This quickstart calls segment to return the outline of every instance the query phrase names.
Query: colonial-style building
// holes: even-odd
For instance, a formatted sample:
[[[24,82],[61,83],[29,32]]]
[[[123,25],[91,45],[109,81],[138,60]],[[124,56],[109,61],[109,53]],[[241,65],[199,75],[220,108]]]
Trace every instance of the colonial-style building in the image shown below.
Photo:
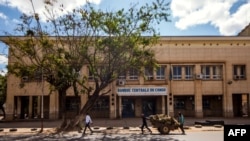
[[[250,113],[250,99],[249,95],[250,91],[250,38],[249,33],[250,29],[248,25],[238,36],[187,36],[183,37],[179,36],[173,37],[171,36],[161,37],[158,43],[153,48],[155,52],[157,60],[160,66],[156,71],[151,68],[144,68],[144,74],[140,74],[136,71],[132,70],[122,76],[115,82],[109,85],[107,89],[111,89],[110,95],[102,97],[93,107],[92,114],[95,117],[118,118],[135,117],[139,117],[143,111],[147,115],[160,113],[175,116],[180,110],[185,116],[194,117],[235,117],[248,116]],[[60,118],[60,109],[57,91],[49,94],[49,86],[46,82],[42,85],[36,82],[29,82],[27,78],[17,78],[12,75],[8,75],[8,82],[6,108],[6,119],[11,120],[15,118],[40,118],[42,108],[44,111],[44,117],[48,119],[56,119]],[[85,105],[87,98],[86,94],[79,97],[73,97],[73,91],[69,89],[67,92],[66,108],[69,113],[76,110],[81,106]],[[87,66],[83,66],[81,73],[88,74]],[[27,82],[24,88],[19,87],[21,81]],[[0,40],[4,41],[4,37],[0,37]],[[89,85],[93,84],[90,78]],[[12,61],[10,55],[9,64]]]

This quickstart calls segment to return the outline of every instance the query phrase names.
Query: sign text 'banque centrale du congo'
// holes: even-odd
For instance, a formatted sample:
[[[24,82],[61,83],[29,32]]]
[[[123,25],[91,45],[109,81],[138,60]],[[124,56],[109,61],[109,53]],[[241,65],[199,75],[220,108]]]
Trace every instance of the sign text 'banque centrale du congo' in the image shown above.
[[[119,96],[138,96],[153,95],[167,95],[167,88],[165,87],[119,87],[118,89],[117,87],[117,92]]]

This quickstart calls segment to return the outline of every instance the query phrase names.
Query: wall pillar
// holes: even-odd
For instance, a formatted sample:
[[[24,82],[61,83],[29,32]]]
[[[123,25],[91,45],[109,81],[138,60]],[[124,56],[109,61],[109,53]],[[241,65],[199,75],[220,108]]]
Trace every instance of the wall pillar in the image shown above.
[[[172,93],[168,93],[170,94],[166,97],[167,101],[167,105],[168,115],[174,117],[175,116],[174,113],[174,102],[173,101],[174,97]]]
[[[112,88],[110,88],[111,90],[111,94],[109,94],[110,102],[110,117],[109,115],[110,119],[114,119],[117,118],[117,99],[116,92],[117,94],[116,89],[116,81],[115,81],[108,86]]]
[[[228,87],[227,92],[223,97],[223,101],[224,113],[224,117],[234,117],[233,109],[233,105],[232,92],[230,87],[229,89]]]
[[[16,109],[15,114],[16,118],[18,118],[18,120],[21,116],[21,99],[19,95],[17,98],[17,103],[16,107],[15,111]]]
[[[38,109],[37,107],[37,113],[40,118],[41,116],[41,96],[38,96],[38,100],[37,98],[38,102],[37,100],[37,105]]]
[[[248,117],[250,117],[250,95],[248,93],[247,95],[247,100],[248,106],[247,104],[248,108],[248,112],[246,113],[248,113]]]
[[[195,89],[194,87],[195,91],[195,102],[194,100],[195,104],[195,117],[203,117],[203,112],[202,97],[202,79],[199,79],[195,78]],[[199,75],[197,74],[202,75],[201,72],[201,67],[200,65],[196,65],[195,68],[196,68],[195,72],[197,72],[194,74]]]
[[[5,120],[13,120],[15,112],[14,101],[14,96],[12,95],[7,95],[5,105],[5,116],[6,114]]]
[[[142,110],[142,105],[143,107],[142,103],[143,105],[142,100],[141,98],[136,98],[135,101],[134,105],[135,111],[135,117],[140,117],[143,111]]]
[[[203,117],[203,111],[202,107],[203,109],[202,100],[202,81],[200,80],[196,80],[196,86],[195,90],[196,88],[195,95],[195,117]]]
[[[28,110],[28,114],[27,112],[28,116],[27,114],[28,118],[33,118],[32,115],[33,103],[32,104],[33,101],[32,96],[29,96],[29,101]]]
[[[165,111],[166,111],[165,106],[166,108],[165,96],[161,96],[162,103],[161,101],[162,105],[161,107],[162,111],[162,114],[166,114]]]
[[[116,103],[117,99],[116,101],[116,95],[113,93],[114,91],[109,95],[110,101],[110,117],[109,115],[110,119],[115,119],[117,114],[116,112],[117,110],[116,109],[117,105],[116,107],[117,101]]]
[[[50,106],[49,111],[50,109],[49,114],[50,114],[49,117],[51,119],[58,119],[59,117],[59,99],[58,92],[56,92],[50,95]]]
[[[122,97],[120,96],[118,96],[118,102],[119,112],[118,117],[121,118],[122,118]]]

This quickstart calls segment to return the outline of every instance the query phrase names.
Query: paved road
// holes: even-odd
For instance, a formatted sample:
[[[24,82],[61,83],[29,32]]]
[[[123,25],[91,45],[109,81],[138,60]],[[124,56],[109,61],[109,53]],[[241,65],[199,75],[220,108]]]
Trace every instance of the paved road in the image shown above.
[[[114,134],[106,134],[98,133],[88,134],[84,136],[81,136],[83,135],[79,133],[55,134],[42,134],[24,135],[26,134],[20,135],[7,135],[1,136],[0,134],[0,141],[6,141],[10,140],[21,141],[32,141],[36,140],[38,141],[42,140],[53,141],[167,141],[202,141],[223,141],[223,132],[221,131],[208,131],[204,132],[198,131],[200,132],[192,132],[188,133],[185,135],[181,135],[177,133],[172,133],[168,135],[161,135],[156,133],[152,134],[141,134],[137,133],[123,134],[118,133]]]
[[[54,128],[60,126],[61,120],[45,120],[42,122],[40,121],[42,120],[26,120],[10,121],[6,121],[0,120],[0,128],[37,128],[41,127],[41,122],[42,124],[43,122],[43,126],[47,128]],[[103,119],[97,118],[99,119],[93,119],[93,123],[94,122],[93,126],[108,127],[136,127],[140,126],[142,122],[141,119],[142,118],[133,118],[113,119],[106,119],[108,118]],[[199,121],[202,122],[206,121],[207,120],[217,120],[224,121],[225,124],[250,124],[250,117],[242,118],[220,118],[222,117],[214,118],[216,117],[210,118],[191,118],[187,117],[186,119],[185,117],[185,126],[193,126],[195,122]],[[152,124],[148,121],[149,126]]]
[[[156,128],[150,127],[153,133],[151,134],[145,130],[145,134],[141,134],[140,127],[131,127],[127,128],[119,127],[114,127],[111,129],[107,129],[106,127],[92,128],[95,131],[91,135],[88,129],[85,135],[76,131],[65,132],[58,134],[54,134],[53,131],[54,128],[45,128],[43,133],[39,133],[39,130],[32,131],[27,128],[22,128],[15,132],[8,132],[7,128],[4,129],[4,131],[0,132],[0,141],[8,141],[6,140],[24,141],[45,140],[52,141],[82,141],[80,140],[89,141],[145,141],[167,141],[165,140],[172,141],[200,141],[201,138],[204,141],[222,141],[223,137],[223,127],[216,128],[209,126],[198,128],[194,127],[190,127],[187,129],[185,129],[186,134],[182,136],[181,130],[176,130],[170,131],[169,135],[164,135],[160,134]]]
[[[250,117],[244,118],[190,118],[186,117],[185,122],[186,131],[187,135],[181,135],[181,132],[178,130],[171,131],[169,135],[161,135],[156,128],[153,128],[149,122],[148,122],[153,134],[145,133],[147,134],[142,135],[139,127],[141,124],[141,118],[108,119],[93,119],[94,123],[92,127],[96,131],[92,134],[89,134],[89,132],[84,136],[76,131],[58,134],[53,134],[54,128],[59,126],[61,122],[60,120],[45,120],[43,123],[44,129],[44,133],[38,133],[40,129],[41,125],[41,120],[30,120],[8,121],[0,121],[0,129],[3,129],[0,132],[0,141],[11,140],[21,141],[26,140],[26,141],[35,140],[58,140],[62,141],[67,140],[78,141],[82,140],[89,141],[95,141],[102,140],[107,141],[112,140],[133,141],[152,141],[154,140],[163,141],[167,140],[172,141],[200,141],[202,138],[202,141],[223,141],[223,134],[224,130],[223,126],[218,127],[214,126],[203,126],[198,128],[193,124],[198,121],[203,122],[207,120],[222,120],[226,124],[250,124]],[[18,131],[9,131],[14,128]],[[107,127],[114,127],[110,129]]]

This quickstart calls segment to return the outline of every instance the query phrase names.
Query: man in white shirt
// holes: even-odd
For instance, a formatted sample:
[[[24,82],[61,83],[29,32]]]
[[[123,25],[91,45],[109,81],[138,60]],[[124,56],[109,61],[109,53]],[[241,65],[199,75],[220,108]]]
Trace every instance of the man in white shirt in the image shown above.
[[[87,129],[88,127],[91,132],[92,135],[93,131],[90,127],[90,123],[91,125],[93,123],[91,118],[88,112],[86,113],[85,122],[85,126],[83,134],[85,134],[86,129]]]

